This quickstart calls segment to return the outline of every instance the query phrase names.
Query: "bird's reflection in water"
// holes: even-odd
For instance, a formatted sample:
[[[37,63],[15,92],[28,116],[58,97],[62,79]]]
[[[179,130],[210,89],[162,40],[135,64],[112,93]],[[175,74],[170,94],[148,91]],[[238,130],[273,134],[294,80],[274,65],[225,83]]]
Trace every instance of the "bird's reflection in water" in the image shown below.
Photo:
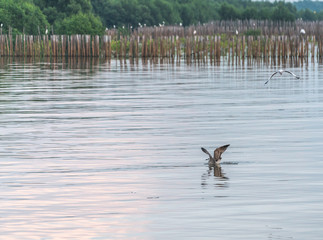
[[[218,164],[216,164],[212,167],[209,167],[206,173],[203,173],[201,179],[202,177],[202,181],[201,185],[204,186],[208,185],[209,184],[208,182],[211,177],[215,180],[214,186],[217,187],[228,187],[228,182],[229,178],[224,175],[226,174],[222,171],[222,167]]]
[[[224,179],[228,179],[230,178],[226,177],[222,171],[222,170],[221,166],[220,166],[216,164],[213,168],[213,170],[214,176],[220,178]],[[208,172],[209,170],[211,173],[212,169],[212,168],[209,168]]]

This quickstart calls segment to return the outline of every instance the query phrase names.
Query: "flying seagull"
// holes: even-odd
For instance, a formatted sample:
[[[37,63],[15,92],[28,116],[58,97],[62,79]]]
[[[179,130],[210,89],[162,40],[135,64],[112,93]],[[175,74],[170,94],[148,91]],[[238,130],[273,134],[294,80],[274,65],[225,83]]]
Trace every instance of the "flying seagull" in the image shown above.
[[[290,74],[296,78],[296,79],[300,79],[300,77],[291,72],[287,70],[280,69],[280,70],[273,73],[265,83],[266,85],[272,77],[278,73],[281,75],[283,74],[283,72],[289,73]]]
[[[226,149],[231,145],[229,144],[222,146],[215,149],[214,152],[214,157],[211,156],[211,155],[205,148],[201,147],[201,150],[209,156],[209,163],[208,161],[209,166],[215,166],[215,164],[220,163],[221,159],[222,159],[221,156],[224,151],[226,151]]]

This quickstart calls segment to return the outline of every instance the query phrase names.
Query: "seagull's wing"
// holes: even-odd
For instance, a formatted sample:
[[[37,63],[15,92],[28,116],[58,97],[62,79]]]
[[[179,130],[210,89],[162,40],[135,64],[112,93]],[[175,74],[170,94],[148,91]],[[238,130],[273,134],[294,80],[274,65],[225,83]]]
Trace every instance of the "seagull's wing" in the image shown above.
[[[277,71],[273,73],[265,83],[266,85],[272,77],[278,73],[278,71]]]
[[[208,155],[209,155],[210,159],[212,159],[212,156],[211,155],[205,148],[201,147],[201,150]]]
[[[230,144],[226,144],[228,145],[225,145],[215,149],[214,152],[214,159],[216,160],[220,159],[223,152],[227,150],[226,149],[230,146]]]
[[[287,70],[284,70],[284,72],[286,72],[290,74],[296,78],[299,79],[300,77],[293,73]]]

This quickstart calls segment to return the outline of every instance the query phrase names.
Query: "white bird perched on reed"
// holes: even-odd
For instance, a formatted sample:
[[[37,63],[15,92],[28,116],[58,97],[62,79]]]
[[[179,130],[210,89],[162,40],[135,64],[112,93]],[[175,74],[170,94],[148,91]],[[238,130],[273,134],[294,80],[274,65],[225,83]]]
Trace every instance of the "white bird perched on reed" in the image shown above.
[[[305,34],[306,33],[304,29],[301,29],[300,32],[300,34]]]
[[[239,33],[237,29],[236,30],[235,32],[237,36]]]
[[[300,77],[293,73],[287,70],[285,70],[281,69],[273,73],[265,83],[266,85],[272,77],[278,73],[281,75],[285,72],[290,74],[296,78],[296,79],[300,79]]]

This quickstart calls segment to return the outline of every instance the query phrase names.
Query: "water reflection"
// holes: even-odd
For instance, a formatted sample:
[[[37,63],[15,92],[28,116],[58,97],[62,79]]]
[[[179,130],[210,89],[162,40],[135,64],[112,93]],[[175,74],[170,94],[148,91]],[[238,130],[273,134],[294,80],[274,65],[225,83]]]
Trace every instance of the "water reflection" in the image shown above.
[[[216,164],[216,165],[212,167],[208,167],[207,171],[204,173],[203,173],[201,177],[202,181],[201,186],[204,187],[210,184],[210,181],[212,181],[211,184],[212,184],[216,187],[222,188],[227,187],[229,186],[228,182],[229,178],[226,175],[222,170],[222,168],[220,164]]]
[[[94,70],[98,70],[97,66],[102,64],[109,63],[109,59],[93,58],[77,58],[79,57],[71,58],[53,58],[45,57],[47,58],[27,57],[17,57],[13,58],[0,58],[0,69],[8,69],[11,67],[16,68],[14,67],[25,68],[32,68],[37,69],[38,67],[41,69],[55,70],[76,69],[80,69],[86,71]]]
[[[0,68],[6,68],[12,64],[24,64],[28,65],[41,63],[42,66],[52,70],[69,69],[97,70],[100,65],[105,64],[109,66],[116,65],[124,69],[128,69],[128,65],[133,70],[140,65],[141,66],[156,65],[168,65],[179,66],[183,64],[189,66],[195,66],[199,67],[208,66],[220,67],[224,65],[233,67],[248,66],[277,66],[294,68],[303,67],[307,67],[312,64],[315,64],[316,59],[298,58],[267,58],[269,57],[261,58],[235,58],[233,59],[224,57],[219,61],[204,61],[203,59],[195,60],[186,59],[181,61],[170,58],[145,58],[141,59],[137,58],[130,58],[128,59],[124,58],[120,59],[102,58],[92,58],[78,57],[62,58],[58,57],[54,58],[46,57],[11,57],[9,58],[0,58]],[[320,57],[318,63],[322,64],[322,60]]]
[[[54,62],[30,62],[26,59],[21,62],[12,59],[8,62],[0,64],[0,119],[1,127],[0,147],[1,165],[0,184],[2,188],[0,202],[0,235],[6,239],[164,239],[170,236],[179,239],[212,239],[217,238],[238,239],[242,236],[251,240],[264,239],[275,230],[265,227],[272,226],[286,230],[286,236],[296,237],[293,232],[298,231],[299,239],[318,239],[322,236],[321,215],[323,211],[322,173],[323,137],[323,81],[322,66],[312,65],[307,69],[294,65],[292,69],[301,74],[302,81],[276,81],[267,89],[263,84],[272,70],[270,63],[252,62],[233,66],[224,61],[217,65],[198,63],[163,63],[149,59],[145,62],[137,61],[102,60],[98,61],[73,59]],[[234,150],[228,152],[220,166],[209,168],[207,164],[201,167],[201,152],[198,146],[205,146],[220,139],[235,146]]]
[[[222,171],[222,169],[220,165],[216,165],[213,167],[213,170],[214,176],[222,179],[229,179],[229,178],[225,176],[225,175]],[[211,167],[209,170],[210,172],[212,169]]]

